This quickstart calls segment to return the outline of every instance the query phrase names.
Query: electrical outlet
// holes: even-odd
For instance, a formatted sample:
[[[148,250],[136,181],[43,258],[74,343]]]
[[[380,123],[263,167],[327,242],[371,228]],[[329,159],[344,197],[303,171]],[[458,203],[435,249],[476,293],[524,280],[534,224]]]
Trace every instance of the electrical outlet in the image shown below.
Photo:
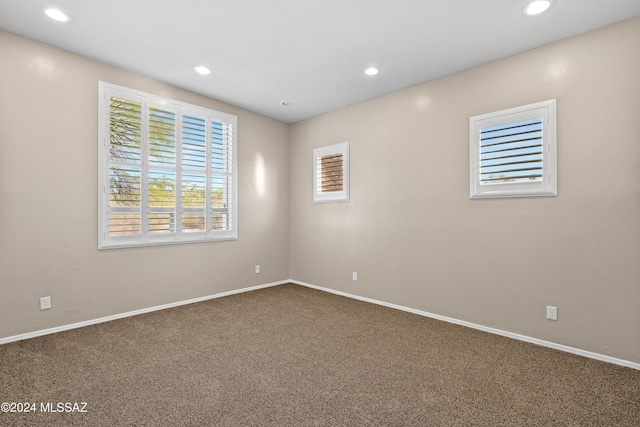
[[[50,309],[51,307],[51,297],[47,296],[48,297],[44,297],[40,298],[40,309],[43,310]]]
[[[261,268],[260,265],[256,265],[255,268],[255,273],[258,274],[261,272]]]
[[[546,318],[550,320],[557,320],[558,318],[558,307],[548,306],[546,308]]]
[[[353,272],[352,275],[352,279],[353,281],[357,281],[358,279],[358,274],[357,272]]]

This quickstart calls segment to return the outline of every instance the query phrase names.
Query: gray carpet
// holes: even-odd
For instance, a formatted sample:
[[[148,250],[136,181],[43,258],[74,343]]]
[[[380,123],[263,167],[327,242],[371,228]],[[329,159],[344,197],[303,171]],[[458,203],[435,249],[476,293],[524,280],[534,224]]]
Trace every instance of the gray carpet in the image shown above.
[[[600,362],[383,307],[293,285],[284,285],[96,325],[0,346],[0,402],[36,402],[36,413],[0,413],[1,426],[172,426],[636,426],[640,425],[640,371]],[[58,402],[86,402],[85,412],[41,412],[40,404],[50,402],[55,409]]]

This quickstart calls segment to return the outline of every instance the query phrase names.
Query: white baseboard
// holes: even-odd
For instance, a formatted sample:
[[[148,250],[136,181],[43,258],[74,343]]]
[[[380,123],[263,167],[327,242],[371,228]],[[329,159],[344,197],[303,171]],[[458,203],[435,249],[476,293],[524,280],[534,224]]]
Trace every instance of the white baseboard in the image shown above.
[[[211,295],[147,308],[75,323],[17,335],[4,338],[0,338],[0,345],[13,342],[96,324],[107,322],[113,320],[190,304],[270,287],[291,283],[342,296],[395,309],[463,326],[506,337],[543,346],[589,358],[635,369],[640,371],[640,363],[633,362],[559,344],[468,322],[390,303],[310,284],[296,280],[284,280],[276,282],[244,288]]]
[[[166,309],[232,295],[256,290],[288,283],[292,282],[288,280],[274,282],[220,293],[172,303],[151,307],[113,315],[90,320],[56,327],[27,333],[4,338],[0,338],[0,345],[8,343],[69,330],[106,322],[118,319],[137,315]]]
[[[522,335],[509,332],[494,328],[484,326],[461,320],[406,307],[356,295],[318,286],[295,280],[290,280],[291,283],[319,290],[362,301],[388,307],[455,324],[514,339],[574,354],[593,359],[635,369],[640,371],[640,363],[633,362],[563,345]]]

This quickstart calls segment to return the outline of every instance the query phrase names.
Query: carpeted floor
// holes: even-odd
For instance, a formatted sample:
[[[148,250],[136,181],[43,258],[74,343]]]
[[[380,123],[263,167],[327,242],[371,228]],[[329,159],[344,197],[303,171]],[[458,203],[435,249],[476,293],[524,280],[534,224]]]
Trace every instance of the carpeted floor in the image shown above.
[[[403,426],[640,426],[640,371],[600,362],[403,312],[294,285],[284,285],[133,317],[0,346],[0,402],[36,402],[36,413],[0,413],[1,426]],[[61,408],[88,412],[42,412],[42,406],[58,409],[57,402],[72,404]]]

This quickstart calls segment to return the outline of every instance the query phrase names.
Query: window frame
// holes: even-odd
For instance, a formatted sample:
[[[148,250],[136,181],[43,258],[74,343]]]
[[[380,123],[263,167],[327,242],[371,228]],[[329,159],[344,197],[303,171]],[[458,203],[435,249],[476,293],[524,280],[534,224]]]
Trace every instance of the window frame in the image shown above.
[[[218,241],[237,240],[238,185],[237,176],[237,116],[207,108],[167,98],[106,82],[99,81],[98,135],[98,249],[106,249]],[[111,108],[110,104],[112,96],[140,104],[141,113],[140,126],[140,164],[133,163],[132,169],[140,168],[140,208],[111,207],[110,172],[120,164],[111,160]],[[175,113],[175,153],[174,166],[159,166],[151,161],[149,147],[152,142],[149,129],[151,119],[150,108],[161,108]],[[183,163],[182,153],[178,153],[187,137],[181,134],[188,117],[202,119],[204,134],[204,166],[196,171]],[[149,200],[149,171],[158,169],[175,174],[173,207],[152,206]],[[140,233],[121,236],[111,235],[110,226],[112,212],[121,210],[124,215],[128,209],[139,215]],[[190,174],[204,177],[204,199],[202,207],[183,206],[182,200],[184,189],[179,190],[183,181]],[[222,150],[232,158],[218,171],[212,165],[214,124],[219,122],[225,130],[221,138]],[[149,219],[154,215],[169,212],[172,216],[168,223],[173,225],[168,232],[155,234],[149,230]],[[179,226],[189,213],[203,216],[205,231],[191,231]],[[212,198],[213,180],[223,182],[224,208],[215,208]],[[227,214],[227,226],[222,230],[214,229],[212,216],[221,209]]]
[[[314,202],[344,202],[349,201],[349,140],[341,143],[315,148],[313,151],[313,186]],[[322,192],[319,183],[321,179],[321,175],[322,171],[319,167],[319,159],[332,155],[342,155],[342,190],[338,191]]]
[[[557,196],[557,138],[556,99],[549,100],[489,113],[470,117],[469,121],[470,139],[470,199],[485,198],[526,197]],[[480,159],[481,130],[497,126],[510,124],[537,118],[542,119],[542,176],[540,180],[528,182],[481,183]]]

